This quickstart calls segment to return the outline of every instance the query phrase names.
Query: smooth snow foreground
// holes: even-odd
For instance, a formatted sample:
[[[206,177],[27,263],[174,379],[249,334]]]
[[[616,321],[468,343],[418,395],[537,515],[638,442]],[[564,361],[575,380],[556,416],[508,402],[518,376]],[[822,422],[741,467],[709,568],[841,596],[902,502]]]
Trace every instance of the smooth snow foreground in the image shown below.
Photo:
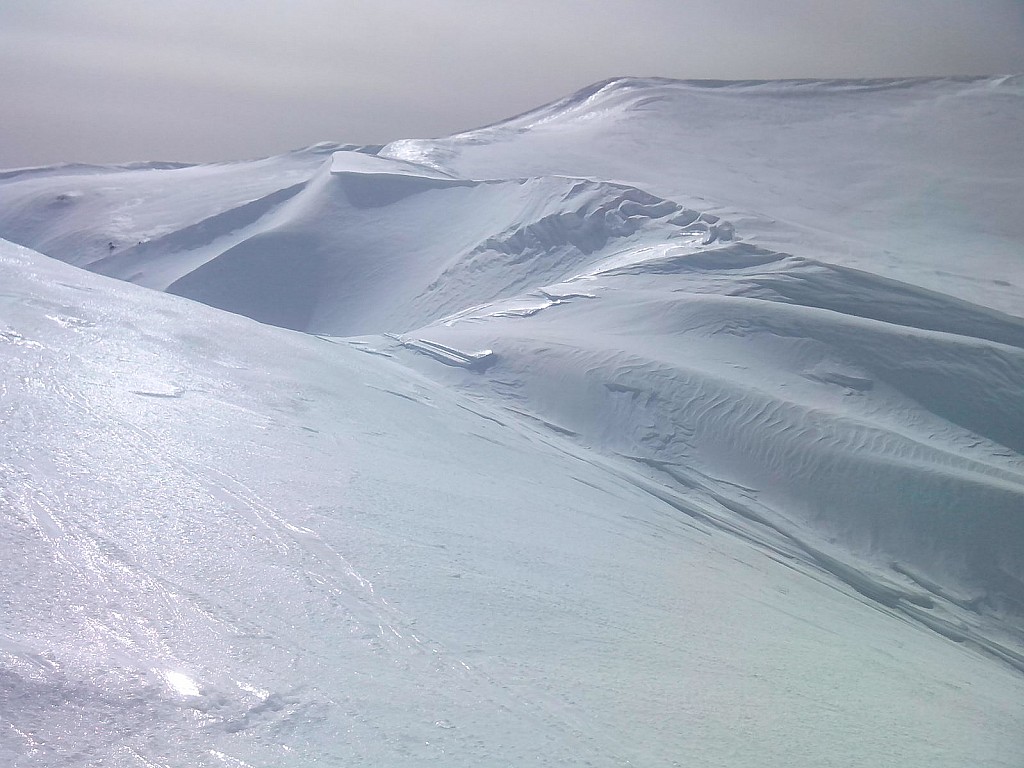
[[[734,83],[617,79],[500,124],[444,139],[362,147],[325,144],[266,160],[210,165],[67,166],[0,172],[0,552],[0,765],[27,766],[585,765],[1020,766],[1024,745],[1024,222],[1023,81],[1019,77],[948,80]]]

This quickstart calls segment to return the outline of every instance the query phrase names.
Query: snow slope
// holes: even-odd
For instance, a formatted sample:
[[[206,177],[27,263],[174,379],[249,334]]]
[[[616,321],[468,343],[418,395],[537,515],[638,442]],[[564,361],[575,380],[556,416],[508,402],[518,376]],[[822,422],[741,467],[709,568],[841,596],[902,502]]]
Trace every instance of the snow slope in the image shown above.
[[[7,240],[31,245],[48,255],[79,266],[88,266],[115,251],[146,244],[155,239],[212,221],[217,231],[231,230],[262,215],[293,193],[340,145],[322,144],[281,156],[252,161],[195,166],[163,163],[136,163],[123,166],[95,166],[75,165],[0,171],[0,229]],[[364,149],[348,146],[353,151]]]
[[[211,166],[29,169],[0,177],[0,236],[98,273],[178,296],[118,284],[4,244],[0,349],[5,359],[4,541],[15,557],[3,568],[12,620],[0,636],[0,712],[17,711],[0,743],[18,766],[40,758],[53,765],[560,764],[627,765],[1017,765],[1024,731],[1024,260],[1021,78],[735,83],[616,79],[506,122],[440,140],[404,140],[379,149],[322,145],[267,160]]]
[[[723,530],[702,494],[663,487],[625,465],[608,464],[530,418],[458,394],[413,372],[371,344],[296,334],[84,273],[6,244],[0,254],[3,294],[3,581],[4,622],[0,634],[0,753],[7,765],[197,766],[631,764],[763,765],[766,761],[821,765],[1016,765],[1024,729],[1021,673],[902,618],[785,551]]]

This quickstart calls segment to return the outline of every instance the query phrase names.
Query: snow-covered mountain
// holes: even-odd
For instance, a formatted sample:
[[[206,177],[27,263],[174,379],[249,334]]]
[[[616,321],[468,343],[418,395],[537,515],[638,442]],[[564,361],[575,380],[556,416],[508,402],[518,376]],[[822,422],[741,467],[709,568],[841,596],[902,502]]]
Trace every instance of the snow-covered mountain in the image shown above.
[[[0,354],[2,361],[0,712],[0,759],[15,765],[828,765],[1017,766],[1024,751],[1024,160],[1022,77],[881,81],[697,82],[617,78],[506,122],[449,137],[369,147],[323,144],[265,160],[208,165],[61,166],[0,172]]]

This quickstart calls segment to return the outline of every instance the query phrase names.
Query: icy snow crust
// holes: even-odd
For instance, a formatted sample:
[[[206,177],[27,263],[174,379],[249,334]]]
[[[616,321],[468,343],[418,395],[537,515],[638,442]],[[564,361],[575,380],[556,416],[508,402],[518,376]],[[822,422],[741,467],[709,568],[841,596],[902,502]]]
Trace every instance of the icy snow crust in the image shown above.
[[[57,167],[0,173],[0,236],[71,264],[175,296],[119,284],[0,242],[0,389],[4,624],[0,624],[0,759],[19,765],[766,765],[1017,765],[1024,748],[1024,221],[1023,82],[1019,77],[931,80],[735,83],[617,79],[502,123],[444,139],[399,141],[382,148],[323,145],[265,160],[206,166]]]

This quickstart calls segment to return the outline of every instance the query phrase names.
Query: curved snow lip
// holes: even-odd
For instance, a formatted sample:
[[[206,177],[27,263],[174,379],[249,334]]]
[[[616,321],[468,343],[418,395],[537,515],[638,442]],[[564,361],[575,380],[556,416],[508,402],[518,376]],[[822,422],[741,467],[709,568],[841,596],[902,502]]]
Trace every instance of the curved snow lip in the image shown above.
[[[331,176],[342,188],[350,204],[356,207],[378,207],[390,205],[418,193],[453,186],[470,186],[476,183],[470,180],[456,178],[438,169],[416,164],[403,160],[351,152],[336,152],[331,157],[329,171]]]
[[[408,161],[350,151],[336,151],[331,154],[329,169],[331,174],[350,174],[387,177],[391,176],[423,178],[437,180],[464,181],[437,169],[415,164]]]

